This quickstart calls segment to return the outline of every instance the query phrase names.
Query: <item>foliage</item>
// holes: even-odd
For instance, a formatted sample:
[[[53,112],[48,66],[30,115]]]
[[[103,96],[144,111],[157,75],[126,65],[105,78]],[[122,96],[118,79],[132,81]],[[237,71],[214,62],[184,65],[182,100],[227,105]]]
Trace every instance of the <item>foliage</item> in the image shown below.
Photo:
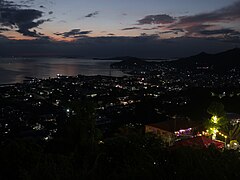
[[[238,125],[233,126],[231,130],[229,132],[229,139],[232,140],[238,140],[236,141],[240,142],[240,124],[236,124]]]
[[[216,102],[212,102],[209,107],[208,106],[207,112],[213,116],[221,117],[225,116],[224,105],[222,103]]]
[[[211,134],[216,134],[216,132],[220,130],[221,131],[228,132],[229,130],[229,126],[230,126],[229,122],[226,117],[226,112],[224,110],[224,105],[222,103],[214,102],[208,107],[207,112],[213,116],[210,119],[205,122],[205,126]]]
[[[76,113],[73,117],[69,118],[65,126],[53,140],[47,143],[37,141],[29,139],[14,139],[0,143],[0,180],[38,180],[43,179],[62,180],[69,179],[73,180],[81,179],[86,180],[91,179],[95,180],[142,179],[216,179],[239,179],[240,175],[239,166],[240,168],[240,154],[234,151],[220,151],[212,147],[208,149],[180,148],[175,149],[165,148],[161,140],[152,134],[144,134],[135,129],[126,129],[126,127],[116,135],[102,139],[103,143],[98,143],[100,136],[96,136],[97,130],[95,126],[93,106],[87,102],[87,105],[77,103],[69,108],[74,109]]]

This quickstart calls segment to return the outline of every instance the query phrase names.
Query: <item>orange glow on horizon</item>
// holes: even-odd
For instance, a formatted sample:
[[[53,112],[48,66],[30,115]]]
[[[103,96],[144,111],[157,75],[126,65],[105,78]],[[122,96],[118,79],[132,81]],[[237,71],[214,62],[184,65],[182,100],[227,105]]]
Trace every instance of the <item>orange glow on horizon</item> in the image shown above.
[[[37,38],[32,37],[24,36],[21,34],[17,32],[13,31],[9,31],[5,33],[4,32],[4,36],[9,39],[12,40],[33,40]]]
[[[126,32],[119,31],[115,31],[114,33],[113,31],[113,35],[111,35],[107,32],[99,32],[92,34],[86,37],[92,38],[103,37],[137,37],[142,35],[136,31],[126,34]],[[10,40],[15,40],[19,41],[24,40],[29,40],[29,41],[38,39],[38,37],[33,37],[25,36],[17,32],[13,31],[10,31],[3,34]],[[68,37],[58,36],[50,32],[44,32],[45,36],[50,37],[48,38],[52,41],[59,42],[65,42],[69,43],[71,42],[75,42],[80,38]],[[160,34],[160,39],[168,39],[178,37],[177,35],[167,34],[162,34],[161,36]],[[148,35],[147,33],[146,35]]]

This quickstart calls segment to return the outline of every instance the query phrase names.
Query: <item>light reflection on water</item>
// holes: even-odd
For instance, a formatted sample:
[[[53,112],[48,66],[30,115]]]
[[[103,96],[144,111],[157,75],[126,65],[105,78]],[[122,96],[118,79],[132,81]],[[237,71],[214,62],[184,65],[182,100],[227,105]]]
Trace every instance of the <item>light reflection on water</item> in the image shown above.
[[[57,74],[67,75],[71,76],[75,76],[79,74],[88,76],[93,75],[97,75],[116,76],[120,77],[126,75],[122,72],[114,69],[110,69],[110,64],[118,61],[108,60],[102,60],[80,59],[56,58],[19,58],[15,59],[11,58],[0,58],[0,84],[12,83],[21,82],[27,77],[36,77],[41,78],[56,77]]]

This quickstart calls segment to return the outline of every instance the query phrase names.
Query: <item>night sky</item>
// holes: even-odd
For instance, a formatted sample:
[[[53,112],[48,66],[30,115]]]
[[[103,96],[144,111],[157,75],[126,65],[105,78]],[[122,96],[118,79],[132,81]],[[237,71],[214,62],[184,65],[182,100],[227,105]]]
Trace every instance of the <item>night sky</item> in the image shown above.
[[[0,56],[19,55],[23,56],[40,55],[49,55],[53,56],[58,55],[68,56],[97,57],[126,56],[125,55],[144,57],[177,57],[190,55],[204,51],[212,53],[221,51],[236,47],[240,42],[240,0],[234,0],[140,0],[37,0],[16,0],[10,1],[4,0],[0,0]]]

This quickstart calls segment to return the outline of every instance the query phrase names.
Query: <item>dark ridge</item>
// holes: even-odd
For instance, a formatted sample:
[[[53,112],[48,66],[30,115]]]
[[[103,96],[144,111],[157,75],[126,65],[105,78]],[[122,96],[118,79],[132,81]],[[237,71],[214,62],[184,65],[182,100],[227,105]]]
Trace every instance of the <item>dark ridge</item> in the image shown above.
[[[239,48],[235,48],[230,50],[229,50],[215,54],[208,54],[203,52],[194,56],[191,56],[186,58],[182,58],[176,61],[172,62],[171,63],[176,66],[189,68],[190,67],[194,68],[201,67],[208,67],[215,70],[227,70],[232,69],[239,66],[240,64],[240,50]]]

